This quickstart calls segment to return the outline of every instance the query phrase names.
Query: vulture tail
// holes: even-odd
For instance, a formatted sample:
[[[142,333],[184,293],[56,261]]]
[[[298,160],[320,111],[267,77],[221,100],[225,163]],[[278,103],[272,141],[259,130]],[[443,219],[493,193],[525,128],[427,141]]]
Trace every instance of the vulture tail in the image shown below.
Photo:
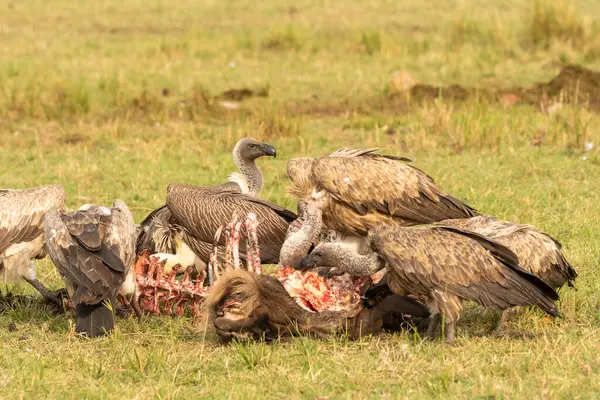
[[[113,310],[103,302],[96,304],[88,304],[80,303],[76,305],[76,332],[91,337],[98,337],[107,335],[114,329],[115,319]],[[116,299],[112,298],[110,304],[116,304]]]

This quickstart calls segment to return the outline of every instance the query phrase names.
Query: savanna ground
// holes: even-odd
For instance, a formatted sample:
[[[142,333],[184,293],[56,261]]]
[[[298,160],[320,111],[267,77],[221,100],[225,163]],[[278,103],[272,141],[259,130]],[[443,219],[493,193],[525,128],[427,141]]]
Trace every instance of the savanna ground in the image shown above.
[[[470,307],[459,325],[458,345],[424,344],[410,334],[383,335],[350,342],[342,338],[323,341],[301,338],[281,343],[220,346],[201,324],[190,320],[146,317],[141,325],[132,319],[119,320],[116,334],[101,340],[81,340],[74,334],[73,319],[56,313],[36,299],[20,301],[0,313],[0,398],[188,398],[201,397],[380,398],[593,398],[600,392],[599,230],[600,224],[600,118],[595,107],[576,93],[563,93],[558,100],[576,99],[551,109],[552,99],[512,106],[481,95],[458,101],[441,98],[423,103],[393,92],[388,85],[392,71],[408,70],[417,81],[444,87],[453,83],[489,90],[532,86],[552,79],[564,64],[574,63],[600,71],[600,8],[598,1],[567,2],[493,1],[379,1],[259,2],[240,0],[228,2],[102,1],[6,1],[0,3],[0,187],[25,187],[60,181],[69,193],[69,208],[92,202],[109,204],[118,196],[129,204],[137,221],[163,202],[167,183],[182,182],[205,185],[221,183],[234,168],[229,151],[240,136],[252,135],[276,146],[278,159],[259,161],[267,181],[262,197],[294,209],[295,203],[285,195],[287,158],[324,155],[343,145],[384,147],[388,153],[410,157],[445,189],[480,210],[515,222],[530,223],[561,239],[567,256],[580,274],[576,289],[562,290],[560,307],[565,318],[550,321],[535,309],[510,323],[510,331],[533,333],[533,338],[498,339],[489,335],[498,313]],[[38,263],[40,279],[57,289],[62,284],[48,258]],[[219,95],[226,90],[246,88],[263,95],[237,102]],[[10,289],[17,295],[35,295],[23,286]]]

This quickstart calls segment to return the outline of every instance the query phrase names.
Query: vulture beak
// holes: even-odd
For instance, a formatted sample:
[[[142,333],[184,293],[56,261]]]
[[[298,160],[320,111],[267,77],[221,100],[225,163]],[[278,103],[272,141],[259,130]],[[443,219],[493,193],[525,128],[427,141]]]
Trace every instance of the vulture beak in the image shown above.
[[[314,263],[310,254],[303,258],[295,269],[302,271],[307,270],[312,268]]]
[[[276,151],[274,147],[270,145],[266,144],[264,144],[262,145],[265,155],[270,156],[274,156],[272,157],[276,158]]]

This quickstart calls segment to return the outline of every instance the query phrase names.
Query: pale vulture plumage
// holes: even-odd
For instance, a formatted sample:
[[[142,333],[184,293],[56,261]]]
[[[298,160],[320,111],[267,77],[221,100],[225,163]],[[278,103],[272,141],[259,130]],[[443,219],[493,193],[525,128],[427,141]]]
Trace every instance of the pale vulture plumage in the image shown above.
[[[322,210],[322,227],[326,230],[330,230],[334,240],[358,243],[364,240],[369,230],[385,225],[408,226],[430,223],[453,218],[463,218],[479,215],[476,210],[440,189],[431,177],[420,170],[408,164],[407,158],[375,154],[376,149],[364,149],[342,148],[327,157],[291,159],[288,163],[287,172],[291,184],[288,190],[301,203],[311,200],[317,202]],[[301,258],[307,254],[314,242],[309,242],[305,236],[298,234],[287,239],[283,250],[282,263],[295,267]]]
[[[43,237],[44,219],[47,212],[52,209],[64,210],[67,193],[61,185],[55,184],[23,189],[0,189],[0,266],[3,270],[5,282],[18,282],[21,278],[34,286],[46,299],[63,305],[56,293],[49,292],[47,288],[37,280],[35,266],[31,260],[44,258],[46,254]]]

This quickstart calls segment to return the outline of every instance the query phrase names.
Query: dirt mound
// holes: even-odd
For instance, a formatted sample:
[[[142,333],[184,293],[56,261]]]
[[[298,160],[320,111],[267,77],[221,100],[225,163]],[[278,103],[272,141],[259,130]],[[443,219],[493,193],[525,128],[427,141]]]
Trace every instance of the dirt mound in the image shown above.
[[[586,105],[593,109],[600,110],[600,73],[583,67],[578,65],[568,65],[563,68],[557,76],[548,82],[539,84],[534,88],[522,90],[523,99],[527,102],[540,104],[556,102],[572,103]]]
[[[506,106],[522,103],[543,106],[559,102],[564,103],[579,104],[600,112],[600,73],[578,65],[568,65],[563,67],[558,75],[546,83],[540,83],[531,88],[523,88],[519,87],[501,90],[491,90],[478,88],[466,87],[456,84],[445,87],[441,87],[425,84],[416,84],[408,92],[391,94],[390,99],[395,100],[410,98],[411,101],[430,101],[440,98],[455,101],[466,101],[473,97],[482,100],[496,101]]]

